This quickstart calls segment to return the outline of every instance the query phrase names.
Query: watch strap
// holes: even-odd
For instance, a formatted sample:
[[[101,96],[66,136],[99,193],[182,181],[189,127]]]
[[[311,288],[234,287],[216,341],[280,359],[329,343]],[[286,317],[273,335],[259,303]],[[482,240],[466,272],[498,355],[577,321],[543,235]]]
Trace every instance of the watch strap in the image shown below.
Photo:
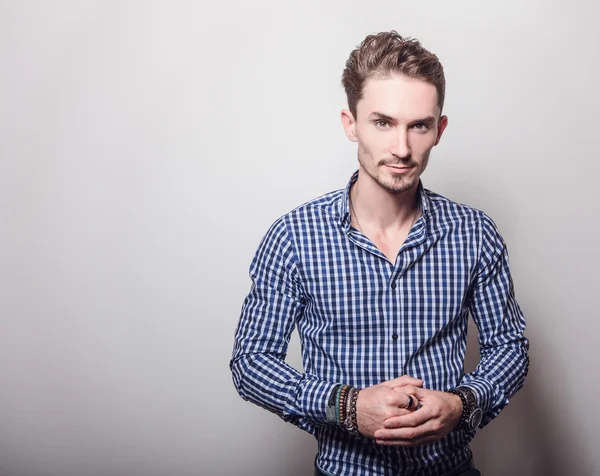
[[[468,387],[460,386],[447,392],[460,396],[463,405],[463,412],[459,426],[468,431],[475,430],[481,422],[483,414],[481,409],[479,408],[475,393]]]

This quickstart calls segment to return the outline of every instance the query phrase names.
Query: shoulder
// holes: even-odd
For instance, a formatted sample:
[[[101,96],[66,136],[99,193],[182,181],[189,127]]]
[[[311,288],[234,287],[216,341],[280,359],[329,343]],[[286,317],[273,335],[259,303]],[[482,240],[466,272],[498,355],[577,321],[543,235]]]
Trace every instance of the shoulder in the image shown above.
[[[263,239],[263,243],[274,243],[293,242],[299,236],[313,233],[318,229],[325,227],[331,226],[331,224],[338,223],[341,216],[341,203],[343,196],[344,190],[337,190],[322,195],[300,205],[276,219],[271,225]]]
[[[341,203],[343,196],[344,190],[340,189],[322,195],[302,204],[289,212],[283,217],[289,220],[297,218],[297,217],[316,216],[327,218],[335,219],[340,217],[341,207]]]
[[[322,195],[302,204],[278,218],[272,226],[278,228],[285,227],[288,233],[293,235],[336,223],[339,223],[342,213],[342,202],[344,190],[337,190]]]
[[[478,236],[480,242],[485,241],[502,242],[502,238],[495,222],[487,213],[475,207],[454,201],[448,198],[430,190],[424,189],[430,209],[430,215],[434,223],[439,227],[444,228],[459,225],[463,228],[467,229]]]
[[[485,213],[478,209],[469,205],[454,201],[442,195],[425,188],[424,192],[429,205],[431,214],[441,220],[458,220],[481,221]]]
[[[452,200],[442,195],[427,189],[424,189],[432,214],[439,219],[446,220],[465,220],[474,222],[483,229],[498,229],[492,218],[482,210],[472,206]]]

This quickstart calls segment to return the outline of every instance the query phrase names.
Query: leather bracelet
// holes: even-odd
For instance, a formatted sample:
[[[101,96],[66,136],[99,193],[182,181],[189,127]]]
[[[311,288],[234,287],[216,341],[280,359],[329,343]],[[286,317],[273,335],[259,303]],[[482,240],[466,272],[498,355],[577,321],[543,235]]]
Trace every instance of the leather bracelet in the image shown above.
[[[330,393],[326,409],[326,417],[327,423],[336,424],[336,410],[337,402],[336,398],[338,389],[343,385],[337,383],[332,389]]]

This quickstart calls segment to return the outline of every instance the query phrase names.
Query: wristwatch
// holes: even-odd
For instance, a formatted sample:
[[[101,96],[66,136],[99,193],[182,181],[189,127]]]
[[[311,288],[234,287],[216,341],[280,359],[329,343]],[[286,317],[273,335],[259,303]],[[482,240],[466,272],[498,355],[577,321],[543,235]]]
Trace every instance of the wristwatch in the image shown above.
[[[481,423],[483,415],[481,408],[478,407],[476,397],[473,391],[467,387],[458,387],[447,391],[450,393],[459,396],[461,399],[463,407],[463,412],[460,423],[459,425],[468,430],[475,430]]]

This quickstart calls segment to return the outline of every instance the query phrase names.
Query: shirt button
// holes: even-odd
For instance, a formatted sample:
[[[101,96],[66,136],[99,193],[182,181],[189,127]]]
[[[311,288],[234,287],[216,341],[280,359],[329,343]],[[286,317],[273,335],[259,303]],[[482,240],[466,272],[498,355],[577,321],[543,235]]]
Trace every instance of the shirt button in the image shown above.
[[[395,341],[397,341],[398,337],[398,334],[394,333],[392,336],[392,339]]]
[[[392,282],[391,287],[393,289],[397,288],[396,287],[396,283],[394,282]]]

